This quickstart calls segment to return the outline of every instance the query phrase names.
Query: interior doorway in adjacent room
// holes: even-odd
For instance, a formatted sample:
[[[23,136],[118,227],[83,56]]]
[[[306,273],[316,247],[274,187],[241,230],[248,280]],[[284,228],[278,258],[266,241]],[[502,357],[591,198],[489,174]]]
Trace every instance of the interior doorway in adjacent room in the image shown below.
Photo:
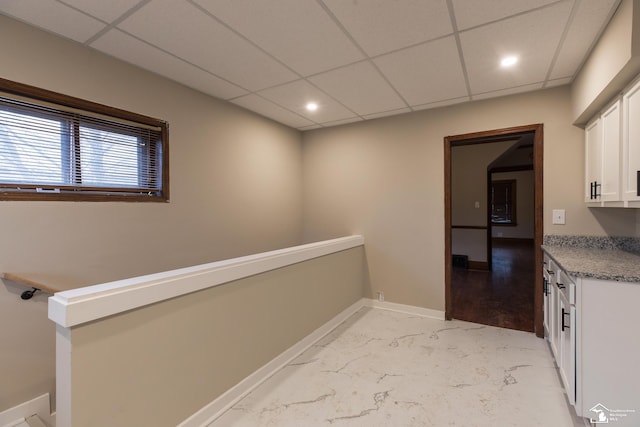
[[[538,124],[445,137],[445,317],[523,330],[535,331],[538,336],[543,336],[542,315],[542,284],[541,267],[542,221],[542,169],[543,125]],[[519,193],[521,202],[529,202],[530,214],[514,206]]]

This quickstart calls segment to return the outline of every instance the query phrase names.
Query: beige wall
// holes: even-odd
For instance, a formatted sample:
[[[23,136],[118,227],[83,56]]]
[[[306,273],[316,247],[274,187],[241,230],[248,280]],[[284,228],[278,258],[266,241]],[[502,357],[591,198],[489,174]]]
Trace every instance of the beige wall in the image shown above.
[[[71,328],[71,421],[67,425],[104,427],[149,426],[175,426],[215,399],[225,391],[318,328],[361,298],[364,275],[364,247],[358,247],[278,269]]]
[[[438,109],[306,133],[301,138],[298,132],[72,43],[0,16],[0,77],[10,79],[167,120],[170,124],[171,168],[171,204],[0,202],[0,271],[55,274],[93,283],[299,244],[301,238],[307,242],[354,233],[363,233],[367,242],[367,261],[371,279],[368,297],[382,289],[387,300],[442,310],[444,306],[444,241],[443,136],[544,122],[545,145],[544,162],[544,230],[545,234],[640,235],[640,214],[634,210],[584,208],[583,199],[583,132],[570,124],[601,96],[591,90],[590,67],[606,66],[606,59],[596,54],[578,79],[572,97],[567,87]],[[53,327],[46,319],[45,297],[26,302],[19,300],[20,289],[7,282],[0,286],[0,411],[45,392],[53,392]],[[551,209],[566,208],[567,225],[551,225]],[[608,73],[602,81],[595,72],[595,87],[607,87]],[[623,7],[635,7],[639,0],[623,0]]]
[[[505,141],[501,142],[456,146],[451,149],[451,221],[452,226],[487,226],[487,167],[495,160],[512,146],[517,141]],[[487,262],[487,230],[467,229],[452,229],[452,254],[467,255],[471,261]],[[475,207],[476,201],[480,205]]]
[[[573,110],[573,120],[576,124],[584,126],[605,104],[622,90],[640,70],[640,0],[622,0],[621,4],[574,81],[572,94]]]
[[[383,291],[387,300],[441,310],[444,304],[444,136],[539,123],[544,123],[544,234],[633,235],[636,231],[636,213],[632,210],[590,210],[583,204],[583,131],[572,125],[572,105],[568,86],[547,90],[425,111],[356,124],[307,132],[303,136],[304,210],[304,240],[312,241],[354,233],[364,234],[371,282],[368,296],[374,296],[376,291]],[[551,210],[555,209],[566,209],[567,225],[551,225]]]
[[[299,132],[194,91],[91,50],[0,16],[0,77],[13,80],[166,120],[170,123],[171,202],[166,204],[144,203],[0,202],[0,272],[40,273],[58,276],[69,276],[88,283],[96,283],[295,245],[300,242],[301,222],[301,153]],[[46,299],[24,302],[19,299],[19,291],[13,285],[0,283],[0,411],[46,392],[53,392],[53,327],[46,317]]]
[[[496,173],[492,174],[493,181],[504,180],[516,180],[516,226],[492,226],[492,236],[500,238],[517,238],[534,239],[534,171],[518,171],[516,172],[510,172]]]

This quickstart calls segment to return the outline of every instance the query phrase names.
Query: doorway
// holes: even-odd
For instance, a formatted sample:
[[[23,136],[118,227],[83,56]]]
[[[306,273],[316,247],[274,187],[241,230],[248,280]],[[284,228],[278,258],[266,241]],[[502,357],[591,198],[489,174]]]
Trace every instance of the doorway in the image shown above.
[[[533,300],[533,329],[538,337],[543,337],[542,296],[542,253],[541,249],[543,234],[542,225],[543,214],[542,210],[543,190],[542,186],[543,160],[543,124],[538,124],[473,133],[445,137],[445,256],[445,315],[448,320],[454,319],[454,303],[452,287],[454,254],[452,250],[452,237],[454,230],[465,229],[466,234],[484,235],[485,244],[475,249],[480,252],[485,251],[486,261],[473,265],[474,269],[483,269],[489,272],[495,271],[492,254],[493,248],[491,226],[491,203],[488,190],[486,195],[478,195],[486,198],[485,222],[481,224],[461,225],[452,223],[452,149],[457,147],[490,143],[497,147],[501,144],[509,146],[509,142],[517,141],[525,137],[530,139],[532,145],[533,177],[533,245],[528,255],[521,251],[519,257],[533,258],[531,267],[528,293]],[[487,189],[491,184],[491,174],[487,167]],[[476,209],[480,203],[476,201],[475,205]]]

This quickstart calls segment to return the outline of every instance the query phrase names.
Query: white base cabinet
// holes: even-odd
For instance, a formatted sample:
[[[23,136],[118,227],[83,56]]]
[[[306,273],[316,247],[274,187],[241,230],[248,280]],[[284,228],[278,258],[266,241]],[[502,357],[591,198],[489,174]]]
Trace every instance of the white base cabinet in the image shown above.
[[[574,281],[551,259],[545,253],[544,262],[543,277],[547,277],[545,297],[548,301],[544,308],[544,317],[547,323],[547,337],[561,377],[569,402],[573,405],[576,399],[576,344],[577,322],[575,300],[576,295]]]
[[[576,413],[581,416],[596,419],[599,405],[607,409],[602,409],[610,424],[620,427],[627,426],[640,426],[640,338],[640,283],[631,283],[586,279],[578,279],[576,304],[578,327],[576,362],[577,394]]]
[[[640,309],[640,283],[630,283],[571,277],[545,253],[543,269],[544,285],[544,311],[545,333],[558,367],[560,376],[569,401],[574,407],[577,415],[596,421],[600,416],[600,422],[605,423],[604,418],[617,427],[640,426]]]

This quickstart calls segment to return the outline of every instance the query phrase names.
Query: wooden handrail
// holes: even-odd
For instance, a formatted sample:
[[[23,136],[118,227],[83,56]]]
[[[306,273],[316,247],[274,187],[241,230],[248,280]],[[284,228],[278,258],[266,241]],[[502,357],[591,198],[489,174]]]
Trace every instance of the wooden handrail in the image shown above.
[[[1,278],[25,287],[31,288],[30,290],[24,291],[21,295],[21,299],[30,299],[38,290],[49,294],[54,294],[63,290],[49,284],[53,282],[60,281],[60,279],[56,280],[55,278],[44,275],[31,275],[12,273],[2,273]]]

